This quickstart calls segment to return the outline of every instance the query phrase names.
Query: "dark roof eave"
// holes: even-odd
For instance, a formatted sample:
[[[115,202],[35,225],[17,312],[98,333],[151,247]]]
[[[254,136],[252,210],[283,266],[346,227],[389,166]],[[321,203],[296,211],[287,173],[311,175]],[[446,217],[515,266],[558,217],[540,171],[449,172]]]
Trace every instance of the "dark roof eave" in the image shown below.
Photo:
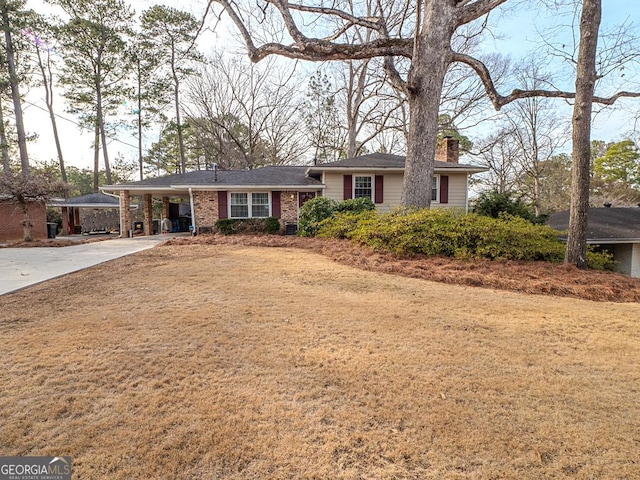
[[[224,184],[212,185],[204,184],[200,185],[196,184],[192,185],[171,185],[159,187],[140,185],[129,185],[125,184],[119,185],[110,185],[99,187],[104,191],[121,191],[125,190],[133,192],[140,192],[151,193],[156,192],[160,193],[167,192],[171,194],[184,193],[188,193],[189,189],[200,191],[251,190],[274,190],[278,191],[299,190],[315,190],[327,188],[324,184],[319,183],[317,184],[305,185],[299,184],[285,185],[235,184]]]
[[[357,166],[346,167],[342,166],[329,167],[314,167],[309,168],[306,173],[307,175],[316,174],[320,174],[324,172],[381,172],[404,173],[405,167],[389,166],[379,166],[375,167],[371,166],[365,166],[361,167]],[[453,164],[450,167],[434,166],[434,173],[465,173],[472,174],[485,172],[489,170],[488,168],[459,164],[459,166],[452,166],[458,164]]]

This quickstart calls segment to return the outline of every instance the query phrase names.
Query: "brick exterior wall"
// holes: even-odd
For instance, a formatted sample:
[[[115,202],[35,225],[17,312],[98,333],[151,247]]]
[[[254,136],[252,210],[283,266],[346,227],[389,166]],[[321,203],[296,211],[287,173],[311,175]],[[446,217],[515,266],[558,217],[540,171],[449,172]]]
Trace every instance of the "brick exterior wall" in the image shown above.
[[[23,239],[22,213],[22,209],[20,205],[4,201],[0,201],[0,241],[19,241]],[[47,238],[46,214],[46,208],[44,203],[32,203],[29,207],[29,218],[32,225],[31,229],[32,239],[38,240]]]
[[[436,149],[435,160],[438,161],[453,163],[459,163],[459,143],[456,139],[449,137],[445,137],[441,144],[437,145]]]
[[[194,199],[195,221],[196,227],[199,229],[209,229],[213,230],[215,224],[219,217],[218,202],[218,191],[194,191],[193,194]]]
[[[152,194],[144,194],[143,197],[143,206],[144,224],[143,226],[145,235],[153,235],[153,224],[152,226],[153,218],[153,211]]]
[[[281,213],[280,224],[282,229],[284,229],[286,223],[293,223],[297,224],[298,220],[298,192],[294,191],[282,191],[281,194]]]
[[[130,196],[129,191],[124,190],[120,192],[120,227],[121,225],[120,237],[127,237],[128,233],[131,228],[131,221],[132,223],[130,212],[131,199]]]

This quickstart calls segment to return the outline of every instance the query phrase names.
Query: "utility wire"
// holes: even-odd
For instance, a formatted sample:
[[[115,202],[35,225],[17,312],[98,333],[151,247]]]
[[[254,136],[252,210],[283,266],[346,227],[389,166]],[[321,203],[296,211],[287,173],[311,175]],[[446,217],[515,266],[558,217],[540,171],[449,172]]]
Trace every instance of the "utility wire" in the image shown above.
[[[60,119],[68,122],[82,129],[83,127],[76,121],[69,118],[63,116],[54,112],[54,116]],[[107,133],[107,137],[112,141],[134,148],[134,149],[138,149],[138,145],[134,145],[113,137],[108,134]],[[26,103],[47,113],[49,113],[48,109],[45,108],[37,104],[27,100],[23,100],[24,103]]]

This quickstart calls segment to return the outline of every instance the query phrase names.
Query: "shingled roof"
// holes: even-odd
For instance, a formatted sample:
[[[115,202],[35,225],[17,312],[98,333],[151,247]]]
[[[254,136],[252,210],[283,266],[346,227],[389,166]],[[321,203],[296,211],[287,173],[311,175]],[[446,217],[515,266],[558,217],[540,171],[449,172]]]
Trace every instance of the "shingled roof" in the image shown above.
[[[184,187],[195,186],[204,187],[257,186],[322,186],[321,182],[316,179],[309,177],[305,173],[308,167],[300,166],[267,166],[250,170],[217,171],[209,170],[195,171],[146,179],[139,181],[117,185],[118,189],[123,189],[141,187]],[[113,186],[109,186],[104,190],[113,190]]]
[[[617,243],[640,242],[640,208],[608,208],[590,208],[588,212],[588,217],[587,238],[590,243]],[[566,231],[569,227],[569,211],[565,211],[552,215],[549,219],[548,224],[553,228],[560,231]]]
[[[119,198],[112,195],[101,193],[92,193],[83,196],[68,198],[70,199],[55,199],[48,203],[49,206],[62,207],[72,207],[95,208],[119,208]]]
[[[351,169],[359,168],[370,169],[396,169],[401,170],[405,168],[406,157],[397,155],[382,153],[374,153],[323,164],[319,164],[309,168],[309,171],[317,171],[348,168]],[[478,172],[485,171],[485,168],[471,165],[456,163],[439,161],[435,161],[434,167],[436,171],[441,170],[456,170],[472,172]]]

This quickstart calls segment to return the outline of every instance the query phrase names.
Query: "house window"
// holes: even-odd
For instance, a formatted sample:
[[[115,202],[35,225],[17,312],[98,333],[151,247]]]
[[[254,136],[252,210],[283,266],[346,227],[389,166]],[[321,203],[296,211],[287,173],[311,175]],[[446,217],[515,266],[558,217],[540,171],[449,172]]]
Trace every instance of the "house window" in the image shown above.
[[[353,198],[357,198],[364,197],[372,199],[372,176],[354,176],[354,193]]]
[[[264,218],[269,216],[269,194],[265,192],[263,193],[252,193],[251,217],[257,217]]]
[[[263,218],[268,217],[270,212],[269,193],[265,192],[256,193],[240,192],[230,192],[230,218]]]
[[[246,193],[238,193],[232,192],[230,195],[230,218],[245,218],[249,217],[248,194]]]
[[[439,184],[440,176],[436,174],[433,178],[432,185],[432,192],[431,201],[434,202],[438,203],[439,201]]]

